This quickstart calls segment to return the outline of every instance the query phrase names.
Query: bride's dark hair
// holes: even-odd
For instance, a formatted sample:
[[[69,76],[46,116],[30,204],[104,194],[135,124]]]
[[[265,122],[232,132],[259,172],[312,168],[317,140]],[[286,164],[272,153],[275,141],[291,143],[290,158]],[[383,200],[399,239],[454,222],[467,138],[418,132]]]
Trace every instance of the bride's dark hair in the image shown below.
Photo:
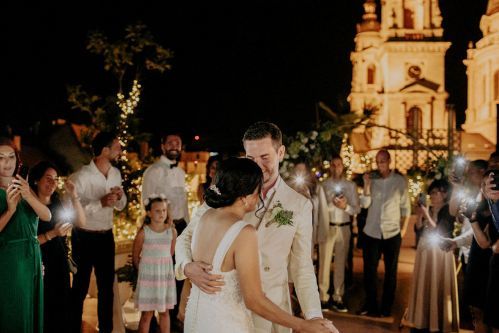
[[[252,160],[245,158],[235,158],[233,157],[221,162],[216,172],[214,185],[210,186],[205,193],[205,200],[208,205],[213,208],[218,208],[232,205],[238,198],[252,194],[257,188],[259,192],[263,182],[263,175],[259,166]]]

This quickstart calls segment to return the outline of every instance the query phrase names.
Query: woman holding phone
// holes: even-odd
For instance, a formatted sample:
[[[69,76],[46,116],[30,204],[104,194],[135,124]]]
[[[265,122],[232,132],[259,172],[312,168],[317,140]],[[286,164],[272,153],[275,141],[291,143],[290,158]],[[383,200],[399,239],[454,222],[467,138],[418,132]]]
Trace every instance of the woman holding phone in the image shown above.
[[[442,237],[452,237],[454,226],[454,218],[449,211],[448,199],[451,191],[449,183],[444,180],[434,180],[427,189],[430,197],[430,207],[426,206],[425,202],[419,201],[417,211],[416,230],[423,231],[417,249],[406,321],[415,329],[432,332],[459,332],[459,316],[455,260],[452,252],[443,251],[440,247]]]
[[[84,211],[79,201],[74,184],[69,179],[64,183],[67,200],[62,201],[56,191],[57,187],[58,173],[55,166],[51,162],[43,161],[33,167],[30,172],[29,181],[31,188],[37,195],[40,201],[50,209],[52,217],[49,223],[38,224],[38,240],[41,246],[42,258],[44,269],[44,305],[44,332],[58,333],[67,332],[69,326],[70,292],[70,273],[68,261],[68,252],[66,242],[66,237],[74,223],[78,226],[82,226],[86,223]]]
[[[24,333],[43,332],[43,302],[42,275],[40,249],[36,236],[38,220],[47,221],[51,219],[50,210],[38,200],[37,196],[31,190],[27,181],[17,173],[21,164],[15,147],[9,138],[0,137],[0,287],[0,333]]]

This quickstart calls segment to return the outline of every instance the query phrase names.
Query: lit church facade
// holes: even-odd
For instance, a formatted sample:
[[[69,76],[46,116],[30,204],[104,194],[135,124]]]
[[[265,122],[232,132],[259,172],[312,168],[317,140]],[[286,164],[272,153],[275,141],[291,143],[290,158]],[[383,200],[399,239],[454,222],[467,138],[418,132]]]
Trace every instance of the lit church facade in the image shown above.
[[[489,1],[486,13],[481,17],[480,28],[483,34],[483,38],[477,42],[474,48],[471,46],[467,53],[467,58],[464,62],[467,67],[468,85],[468,107],[466,111],[466,121],[463,127],[467,132],[474,133],[480,133],[492,143],[497,145],[496,121],[498,114],[497,106],[499,102],[499,0]]]
[[[357,27],[357,34],[355,38],[355,50],[350,54],[353,68],[352,85],[349,101],[352,112],[362,113],[365,108],[375,108],[374,123],[379,126],[357,128],[351,138],[355,151],[372,155],[381,148],[389,149],[392,153],[393,166],[404,171],[415,165],[421,165],[429,157],[446,154],[449,143],[456,150],[461,150],[461,146],[475,140],[482,149],[492,143],[478,135],[456,135],[453,113],[449,112],[446,102],[448,95],[445,89],[445,53],[450,46],[449,42],[443,40],[442,17],[437,0],[383,0],[381,10],[381,22],[376,15],[376,4],[374,0],[365,0],[363,21]]]

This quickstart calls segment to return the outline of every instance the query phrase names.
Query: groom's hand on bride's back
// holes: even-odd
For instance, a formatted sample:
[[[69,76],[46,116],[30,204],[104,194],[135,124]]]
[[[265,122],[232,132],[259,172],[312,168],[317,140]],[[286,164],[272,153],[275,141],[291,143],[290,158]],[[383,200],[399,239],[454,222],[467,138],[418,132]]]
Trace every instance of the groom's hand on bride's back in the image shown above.
[[[212,265],[201,262],[192,262],[185,265],[184,269],[184,273],[186,277],[190,279],[191,283],[195,285],[204,292],[208,294],[212,294],[221,291],[221,287],[225,284],[222,275],[213,274],[209,273],[212,269]]]

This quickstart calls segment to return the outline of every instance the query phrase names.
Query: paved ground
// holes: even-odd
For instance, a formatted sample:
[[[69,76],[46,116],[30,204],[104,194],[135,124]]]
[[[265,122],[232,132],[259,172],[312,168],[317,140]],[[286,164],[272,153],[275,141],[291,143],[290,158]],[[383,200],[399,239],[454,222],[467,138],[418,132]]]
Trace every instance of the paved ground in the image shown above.
[[[328,311],[324,312],[325,316],[333,321],[340,331],[344,333],[353,332],[357,333],[364,332],[374,333],[389,332],[408,332],[411,330],[407,327],[401,327],[401,322],[407,303],[409,293],[415,255],[414,244],[414,239],[412,233],[408,232],[408,236],[404,239],[399,260],[397,293],[393,309],[393,317],[385,318],[373,318],[355,315],[355,314],[361,307],[363,303],[362,276],[362,254],[360,250],[354,250],[353,278],[351,285],[347,289],[345,297],[349,312],[344,314]],[[84,333],[92,333],[97,332],[96,328],[96,303],[95,299],[88,298],[85,303],[84,325]],[[378,283],[382,283],[383,269],[383,265],[380,261],[379,271],[379,279]],[[463,327],[469,326],[469,323],[462,323]],[[464,329],[459,332],[472,332]],[[413,230],[411,225],[408,230]],[[381,290],[381,286],[377,289]]]

